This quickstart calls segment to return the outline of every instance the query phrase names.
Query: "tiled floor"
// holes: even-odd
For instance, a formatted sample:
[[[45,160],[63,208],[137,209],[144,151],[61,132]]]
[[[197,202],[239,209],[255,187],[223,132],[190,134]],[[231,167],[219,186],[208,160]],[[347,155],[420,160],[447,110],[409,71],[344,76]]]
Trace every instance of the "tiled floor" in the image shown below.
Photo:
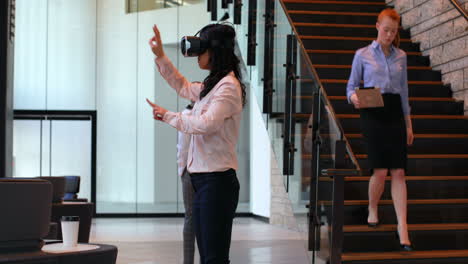
[[[117,245],[119,250],[117,264],[182,264],[182,218],[161,218],[113,219],[99,218],[94,220],[91,232],[91,242]],[[308,257],[304,242],[296,231],[287,230],[250,218],[235,218],[231,250],[231,264],[301,264],[311,263]]]

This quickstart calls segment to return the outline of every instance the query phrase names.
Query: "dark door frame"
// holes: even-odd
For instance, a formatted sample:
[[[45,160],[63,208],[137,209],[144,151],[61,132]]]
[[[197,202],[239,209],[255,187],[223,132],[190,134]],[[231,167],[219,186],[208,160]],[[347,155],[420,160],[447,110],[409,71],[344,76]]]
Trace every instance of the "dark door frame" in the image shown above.
[[[95,204],[93,215],[96,215],[96,191],[97,177],[96,171],[97,165],[96,161],[97,157],[97,111],[93,110],[14,110],[14,119],[17,120],[83,120],[91,120],[91,188],[91,202]]]
[[[14,17],[15,13],[14,8],[15,0],[4,0],[0,2],[0,177],[6,177],[11,175],[12,163],[12,153],[13,103],[13,52],[14,30]]]

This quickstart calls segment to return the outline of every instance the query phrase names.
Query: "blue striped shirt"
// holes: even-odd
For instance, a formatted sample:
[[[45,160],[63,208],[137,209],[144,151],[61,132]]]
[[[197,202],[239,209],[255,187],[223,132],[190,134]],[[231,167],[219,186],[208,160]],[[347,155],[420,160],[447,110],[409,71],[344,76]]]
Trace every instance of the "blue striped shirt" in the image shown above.
[[[381,93],[385,93],[400,94],[402,102],[402,110],[405,115],[410,115],[410,109],[408,99],[407,61],[406,53],[402,50],[397,48],[392,45],[391,48],[390,55],[386,57],[379,43],[374,40],[371,44],[356,51],[352,65],[352,69],[347,86],[347,96],[348,102],[356,87],[360,87],[361,79],[364,83],[364,87],[377,87],[381,88]]]

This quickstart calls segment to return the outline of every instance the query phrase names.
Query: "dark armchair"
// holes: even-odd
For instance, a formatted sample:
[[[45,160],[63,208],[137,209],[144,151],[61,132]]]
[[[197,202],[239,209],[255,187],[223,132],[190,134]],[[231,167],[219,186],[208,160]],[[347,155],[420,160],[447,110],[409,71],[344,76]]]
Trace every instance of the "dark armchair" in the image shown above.
[[[0,252],[9,252],[17,250],[36,250],[41,248],[43,244],[42,239],[48,234],[51,215],[52,187],[51,183],[45,180],[33,179],[22,179],[0,178]]]
[[[0,264],[10,264],[14,263],[21,264],[65,264],[76,263],[99,264],[115,264],[117,255],[117,247],[109,245],[100,245],[99,249],[76,252],[66,252],[55,254],[46,253],[40,250],[44,244],[42,238],[46,236],[49,230],[49,226],[51,215],[53,189],[51,181],[36,179],[11,178],[0,178]],[[53,203],[60,207],[65,203]],[[71,208],[73,213],[80,214],[73,208]],[[86,230],[89,237],[89,229]],[[66,215],[70,215],[68,211]]]
[[[87,201],[87,199],[81,199],[77,198],[76,193],[79,192],[80,178],[79,176],[53,176],[49,177],[40,177],[40,178],[51,182],[53,187],[53,194],[51,216],[50,220],[55,223],[57,223],[55,237],[61,240],[62,236],[60,221],[61,217],[71,215],[80,217],[80,225],[79,229],[78,242],[83,243],[88,243],[91,228],[93,212],[94,212],[94,204]],[[52,235],[47,237],[52,238]]]
[[[80,176],[64,176],[65,180],[65,193],[63,199],[65,201],[83,202],[87,202],[87,199],[83,198],[78,198],[77,192],[78,194],[80,190]]]

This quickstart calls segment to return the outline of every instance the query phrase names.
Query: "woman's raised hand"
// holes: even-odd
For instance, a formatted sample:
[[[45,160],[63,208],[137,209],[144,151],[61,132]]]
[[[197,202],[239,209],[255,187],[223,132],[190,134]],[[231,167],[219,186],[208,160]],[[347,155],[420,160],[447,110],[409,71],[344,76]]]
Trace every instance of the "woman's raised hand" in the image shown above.
[[[162,43],[160,33],[156,25],[154,25],[153,28],[154,36],[150,39],[149,43],[152,51],[156,56],[157,58],[165,56]]]
[[[146,98],[147,103],[152,107],[153,111],[153,118],[156,120],[162,121],[167,110],[152,102],[148,99]]]

